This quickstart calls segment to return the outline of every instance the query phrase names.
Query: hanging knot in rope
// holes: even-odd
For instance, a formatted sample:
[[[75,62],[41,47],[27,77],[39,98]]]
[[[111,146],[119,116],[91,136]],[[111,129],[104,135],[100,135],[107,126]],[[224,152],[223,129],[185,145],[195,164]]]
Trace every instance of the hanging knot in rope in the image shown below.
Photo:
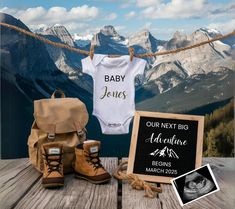
[[[134,56],[134,48],[130,47],[128,48],[130,57],[130,61],[132,61]]]
[[[94,56],[94,47],[96,47],[92,44],[91,43],[90,48],[89,55],[91,59],[92,60]]]
[[[113,173],[113,175],[116,179],[121,180],[127,180],[133,189],[140,190],[144,190],[145,192],[145,197],[153,198],[156,197],[157,194],[162,192],[162,188],[147,183],[139,178],[137,175],[133,174],[126,174],[126,172],[124,172],[127,168],[127,161],[123,161],[117,168]]]

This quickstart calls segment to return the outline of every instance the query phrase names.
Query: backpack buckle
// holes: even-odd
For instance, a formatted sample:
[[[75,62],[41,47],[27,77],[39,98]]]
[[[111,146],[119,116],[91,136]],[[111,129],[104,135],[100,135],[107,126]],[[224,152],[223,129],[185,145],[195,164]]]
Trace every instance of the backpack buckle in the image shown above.
[[[53,140],[51,139],[55,139],[55,134],[53,134],[49,133],[48,135],[48,139]]]
[[[84,134],[83,130],[78,130],[77,132],[78,136],[82,136]]]

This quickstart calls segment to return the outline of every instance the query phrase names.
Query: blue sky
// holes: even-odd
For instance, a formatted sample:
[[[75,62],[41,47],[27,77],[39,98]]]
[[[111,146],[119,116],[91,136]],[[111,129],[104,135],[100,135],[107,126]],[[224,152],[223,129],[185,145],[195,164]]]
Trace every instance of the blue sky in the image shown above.
[[[39,27],[47,27],[57,23],[65,25],[71,34],[76,33],[83,35],[98,32],[101,27],[105,25],[113,25],[121,35],[129,36],[138,31],[144,29],[149,29],[156,38],[163,39],[169,39],[177,30],[188,34],[201,27],[215,28],[224,33],[229,32],[235,28],[235,0],[147,0],[62,0],[43,0],[39,1],[35,0],[0,0],[0,11],[10,14],[22,20],[28,27],[35,29]]]

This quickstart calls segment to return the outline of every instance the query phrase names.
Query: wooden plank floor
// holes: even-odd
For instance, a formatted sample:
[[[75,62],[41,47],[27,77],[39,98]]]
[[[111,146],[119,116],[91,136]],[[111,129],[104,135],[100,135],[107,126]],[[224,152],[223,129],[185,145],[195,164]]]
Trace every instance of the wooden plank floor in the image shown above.
[[[23,198],[25,194],[29,191],[33,184],[35,184],[40,179],[40,175],[30,164],[28,160],[29,159],[19,159],[17,160],[6,160],[0,161],[0,208],[3,209],[13,208],[21,198]]]
[[[30,165],[27,159],[22,159],[20,160],[9,160],[7,166],[4,160],[0,162],[1,173],[0,174],[0,209],[14,208],[25,209],[57,209],[61,208],[96,209],[117,209],[117,194],[118,188],[117,181],[113,178],[109,184],[99,185],[97,186],[86,181],[85,180],[75,179],[72,174],[66,175],[64,187],[59,189],[46,189],[41,186],[40,174]],[[112,173],[114,168],[116,168],[118,162],[118,158],[101,158],[103,165],[108,171]]]
[[[0,160],[0,209],[16,208],[19,209],[55,209],[59,208],[98,209],[182,209],[178,201],[171,185],[163,184],[163,193],[159,194],[158,197],[151,199],[144,197],[144,191],[140,191],[132,190],[130,185],[125,182],[119,182],[113,178],[109,184],[101,185],[94,185],[82,180],[75,179],[72,174],[66,175],[64,188],[58,189],[44,189],[41,185],[41,175],[32,167],[27,159],[19,159],[15,160]],[[210,164],[220,187],[220,191],[199,200],[183,207],[187,209],[234,209],[235,203],[235,158],[205,158],[202,164]],[[103,164],[111,174],[118,164],[118,158],[101,158]]]

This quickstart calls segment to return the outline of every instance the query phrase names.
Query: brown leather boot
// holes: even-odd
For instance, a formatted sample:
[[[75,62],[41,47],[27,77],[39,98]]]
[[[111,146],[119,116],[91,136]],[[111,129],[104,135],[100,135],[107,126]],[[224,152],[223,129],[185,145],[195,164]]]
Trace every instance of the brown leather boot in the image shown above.
[[[75,177],[84,179],[92,183],[97,184],[104,183],[110,181],[111,177],[111,176],[103,167],[99,158],[100,142],[98,141],[92,140],[88,140],[83,143],[84,144],[79,144],[75,149],[75,153],[76,157],[75,166],[74,171],[75,169]]]
[[[62,145],[55,142],[51,142],[53,143],[47,143],[42,145],[42,149],[43,159],[44,168],[42,182],[42,186],[47,188],[52,187],[56,187],[63,186],[64,184],[63,164],[62,163],[63,147]]]

